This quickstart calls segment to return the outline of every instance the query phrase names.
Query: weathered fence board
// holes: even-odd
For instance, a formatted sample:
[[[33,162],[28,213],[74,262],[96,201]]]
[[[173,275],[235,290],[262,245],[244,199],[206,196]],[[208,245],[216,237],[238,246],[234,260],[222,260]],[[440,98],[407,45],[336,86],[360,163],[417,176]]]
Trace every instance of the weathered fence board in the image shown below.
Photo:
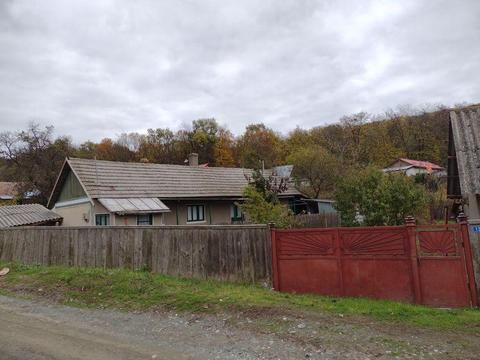
[[[296,219],[300,226],[307,228],[321,228],[336,227],[341,226],[340,215],[338,212],[322,212],[324,213],[312,214],[299,214],[295,216]]]
[[[185,277],[211,278],[223,280],[248,282],[271,281],[271,252],[270,233],[268,227],[263,225],[237,225],[233,226],[212,226],[116,227],[33,227],[0,229],[0,259],[4,261],[16,261],[28,264],[59,265],[81,267],[126,268],[134,270],[147,269],[159,273]]]

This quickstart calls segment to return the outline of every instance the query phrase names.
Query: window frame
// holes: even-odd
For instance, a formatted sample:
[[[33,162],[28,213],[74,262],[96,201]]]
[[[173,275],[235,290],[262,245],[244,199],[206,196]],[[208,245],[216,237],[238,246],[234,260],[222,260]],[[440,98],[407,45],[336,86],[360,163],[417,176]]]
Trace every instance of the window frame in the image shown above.
[[[109,213],[95,213],[95,226],[110,226],[111,224],[111,214]],[[97,219],[97,217],[105,217],[106,220],[107,218],[107,223],[105,224],[98,224]]]
[[[234,203],[230,205],[230,215],[231,221],[240,221],[244,219],[243,214],[239,205]]]
[[[188,206],[187,204],[186,215],[186,222],[189,223],[205,223],[206,221],[206,216],[205,212],[206,208],[205,204],[189,204]],[[196,215],[194,218],[193,214],[194,215],[193,211],[194,207],[196,210]],[[202,209],[201,213],[202,217],[200,220],[200,213],[199,209],[202,208]],[[192,213],[190,215],[190,209],[192,209]],[[192,215],[191,217],[189,216]]]
[[[152,213],[146,213],[144,214],[137,214],[136,217],[136,222],[137,226],[152,226],[154,223],[154,217]],[[139,223],[139,217],[141,217],[142,216],[148,216],[149,218],[149,223]]]

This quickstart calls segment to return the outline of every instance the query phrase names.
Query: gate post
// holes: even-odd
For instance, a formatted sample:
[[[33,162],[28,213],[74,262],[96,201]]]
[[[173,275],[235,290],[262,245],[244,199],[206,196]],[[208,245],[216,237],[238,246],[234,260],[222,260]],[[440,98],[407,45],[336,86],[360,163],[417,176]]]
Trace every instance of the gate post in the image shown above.
[[[271,236],[272,261],[272,281],[274,290],[279,291],[279,275],[278,268],[277,247],[277,243],[275,225],[274,223],[269,223],[269,225]]]
[[[470,293],[472,306],[477,307],[478,305],[478,297],[474,272],[473,263],[473,256],[470,242],[468,224],[467,216],[463,212],[458,215],[457,220],[460,225],[462,243],[464,250],[465,263],[467,272]]]
[[[421,304],[422,302],[421,286],[420,279],[418,262],[418,258],[416,238],[416,221],[413,216],[409,216],[405,218],[406,229],[409,243],[411,264],[413,285],[414,295],[414,300],[416,304]]]

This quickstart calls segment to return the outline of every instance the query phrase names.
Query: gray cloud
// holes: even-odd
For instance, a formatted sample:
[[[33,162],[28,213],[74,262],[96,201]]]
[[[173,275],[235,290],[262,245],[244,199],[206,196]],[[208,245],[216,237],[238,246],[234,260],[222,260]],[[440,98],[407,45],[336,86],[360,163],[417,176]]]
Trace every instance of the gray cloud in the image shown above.
[[[200,117],[213,117],[239,134],[248,123],[262,121],[284,133],[296,126],[311,127],[335,121],[342,115],[362,110],[377,113],[400,104],[480,102],[480,49],[480,4],[477,0],[449,1],[444,0],[364,1],[213,1],[127,1],[3,0],[0,4],[0,130],[22,129],[30,120],[55,125],[58,134],[69,134],[79,141],[117,135],[124,131],[141,131],[151,127],[177,127]]]

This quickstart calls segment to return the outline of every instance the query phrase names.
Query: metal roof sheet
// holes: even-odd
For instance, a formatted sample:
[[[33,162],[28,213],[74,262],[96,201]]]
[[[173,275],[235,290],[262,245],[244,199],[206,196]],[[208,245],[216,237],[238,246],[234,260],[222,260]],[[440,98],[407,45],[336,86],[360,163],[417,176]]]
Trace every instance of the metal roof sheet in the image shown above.
[[[450,119],[451,133],[454,144],[456,159],[456,164],[458,168],[458,178],[460,183],[460,187],[462,195],[471,194],[480,194],[480,107],[473,107],[450,112]],[[453,175],[453,169],[448,168],[451,176]]]
[[[99,198],[98,200],[108,211],[123,214],[154,213],[170,212],[170,210],[162,201],[157,198]]]
[[[25,204],[27,205],[22,205],[0,206],[0,227],[10,227],[27,225],[40,224],[48,222],[61,221],[63,218],[59,215],[39,204]]]

